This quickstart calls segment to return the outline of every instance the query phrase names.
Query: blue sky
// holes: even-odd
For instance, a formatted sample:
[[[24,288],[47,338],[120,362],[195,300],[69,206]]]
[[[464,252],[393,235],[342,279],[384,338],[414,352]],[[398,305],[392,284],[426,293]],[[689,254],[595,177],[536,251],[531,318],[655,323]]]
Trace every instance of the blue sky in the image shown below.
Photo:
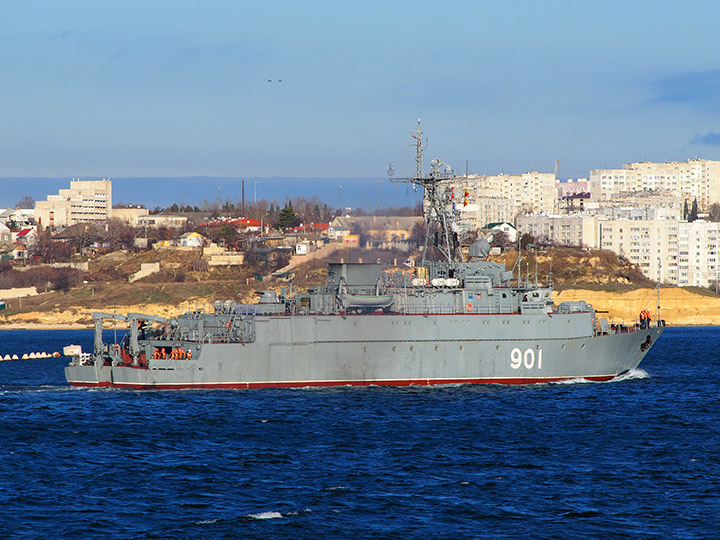
[[[425,161],[438,156],[458,170],[489,174],[535,170],[551,172],[558,159],[562,177],[586,176],[591,168],[616,167],[634,160],[683,160],[696,156],[720,160],[720,2],[552,2],[302,1],[169,1],[79,2],[1,2],[0,65],[3,93],[0,139],[0,177],[131,177],[135,176],[322,177],[384,177],[390,161],[399,177],[413,167],[408,134],[420,117],[429,142]]]

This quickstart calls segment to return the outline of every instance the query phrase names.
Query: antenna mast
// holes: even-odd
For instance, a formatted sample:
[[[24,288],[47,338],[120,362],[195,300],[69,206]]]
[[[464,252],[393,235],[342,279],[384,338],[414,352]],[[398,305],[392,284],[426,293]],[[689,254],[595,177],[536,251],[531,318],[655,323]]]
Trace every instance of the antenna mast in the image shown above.
[[[420,124],[419,118],[417,131],[410,131],[416,147],[416,168],[414,178],[396,180],[424,188],[424,209],[426,230],[425,247],[423,254],[423,264],[426,260],[427,250],[431,235],[435,236],[434,246],[444,255],[448,262],[463,262],[464,260],[459,248],[459,243],[454,218],[455,211],[452,191],[449,185],[455,176],[450,167],[439,159],[433,159],[431,163],[431,172],[427,176],[423,174],[423,153],[424,149]]]

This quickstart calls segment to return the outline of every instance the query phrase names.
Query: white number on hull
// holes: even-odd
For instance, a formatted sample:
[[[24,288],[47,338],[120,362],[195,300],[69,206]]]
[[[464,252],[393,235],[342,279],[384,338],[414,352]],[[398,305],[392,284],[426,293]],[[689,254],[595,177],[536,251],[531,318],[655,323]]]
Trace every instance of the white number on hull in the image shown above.
[[[536,366],[537,366],[537,369],[542,369],[542,349],[538,349],[537,354],[537,365],[536,363],[536,357],[535,350],[530,348],[526,349],[524,353],[518,348],[514,348],[511,352],[511,368],[518,369],[523,366],[527,369],[531,369]]]

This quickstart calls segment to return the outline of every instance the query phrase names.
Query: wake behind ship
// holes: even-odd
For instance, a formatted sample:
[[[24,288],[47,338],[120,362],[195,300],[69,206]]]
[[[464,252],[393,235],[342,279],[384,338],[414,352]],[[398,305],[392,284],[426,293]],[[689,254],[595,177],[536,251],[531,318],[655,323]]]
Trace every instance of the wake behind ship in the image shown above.
[[[663,331],[664,323],[657,318],[655,327],[646,319],[634,326],[609,325],[605,319],[597,319],[594,309],[584,301],[552,304],[552,285],[524,282],[503,264],[487,260],[491,245],[483,238],[469,248],[467,259],[461,254],[451,189],[437,159],[429,176],[422,175],[421,134],[418,125],[418,170],[411,182],[425,189],[426,255],[431,237],[445,260],[423,261],[410,276],[407,272],[383,272],[379,264],[330,263],[325,285],[297,292],[291,284],[280,291],[265,290],[257,303],[215,302],[212,310],[197,309],[171,319],[136,313],[122,315],[95,313],[94,353],[76,352],[65,372],[68,383],[77,386],[143,389],[303,387],[350,385],[424,385],[462,383],[530,384],[581,378],[594,381],[608,380],[637,367]],[[104,344],[102,334],[104,318],[128,321],[130,332],[120,344]]]

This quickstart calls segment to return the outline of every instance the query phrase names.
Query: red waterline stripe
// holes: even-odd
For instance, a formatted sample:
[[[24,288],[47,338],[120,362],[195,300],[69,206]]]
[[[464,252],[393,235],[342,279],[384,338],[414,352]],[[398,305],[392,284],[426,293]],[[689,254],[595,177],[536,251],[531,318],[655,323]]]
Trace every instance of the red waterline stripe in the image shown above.
[[[141,390],[203,389],[247,389],[280,388],[326,387],[349,386],[425,386],[455,384],[493,384],[514,385],[535,384],[577,379],[584,379],[590,381],[606,381],[611,379],[616,375],[605,375],[601,376],[585,376],[537,378],[476,378],[417,380],[369,380],[327,381],[251,382],[179,384],[143,384],[123,383],[119,384],[106,382],[96,383],[81,381],[69,381],[70,385],[82,387],[108,387]]]

